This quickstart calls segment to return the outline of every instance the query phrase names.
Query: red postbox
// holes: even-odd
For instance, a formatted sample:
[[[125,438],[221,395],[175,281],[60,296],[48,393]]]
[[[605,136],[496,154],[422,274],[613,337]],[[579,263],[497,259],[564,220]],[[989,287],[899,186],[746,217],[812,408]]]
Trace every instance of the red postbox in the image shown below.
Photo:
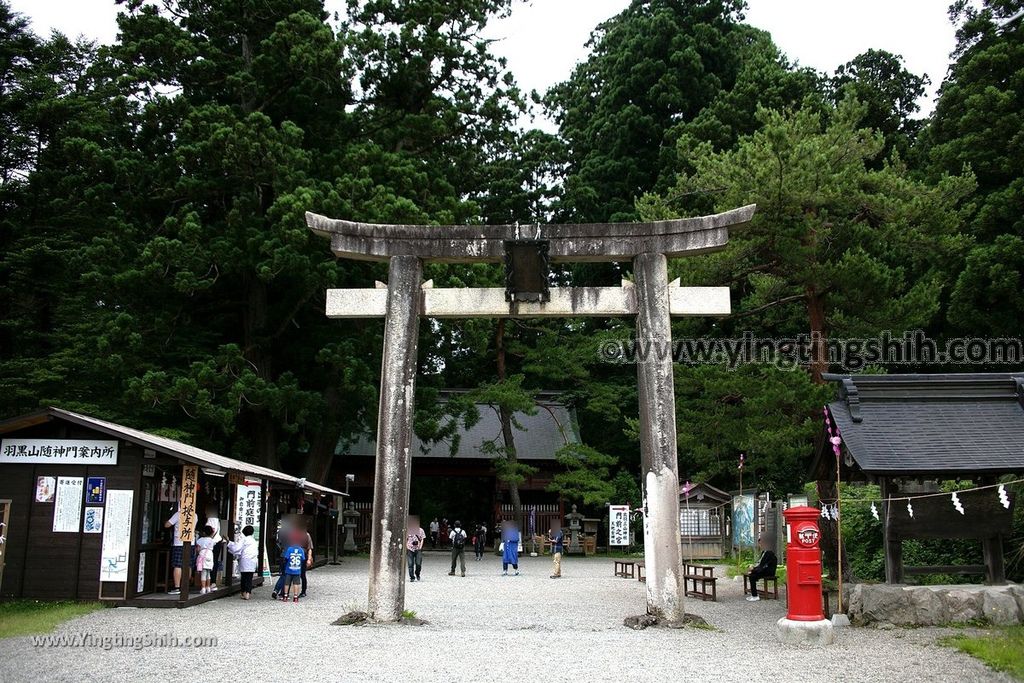
[[[816,508],[803,506],[786,509],[783,513],[786,521],[787,543],[787,555],[786,559],[787,575],[788,610],[787,619],[794,621],[819,621],[823,619],[821,552],[819,547],[820,531],[817,521],[820,513]]]

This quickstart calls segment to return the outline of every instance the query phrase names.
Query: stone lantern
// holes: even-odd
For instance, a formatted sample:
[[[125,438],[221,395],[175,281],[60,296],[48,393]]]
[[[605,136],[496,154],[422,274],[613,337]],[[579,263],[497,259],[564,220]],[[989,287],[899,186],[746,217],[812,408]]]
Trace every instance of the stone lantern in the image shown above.
[[[355,541],[355,533],[360,513],[354,509],[354,503],[350,502],[348,507],[342,513],[345,532],[345,540],[343,548],[345,552],[355,552],[357,548]]]
[[[577,507],[574,503],[572,507],[572,512],[565,516],[569,523],[570,535],[570,541],[568,551],[571,554],[583,553],[583,549],[581,543],[582,521],[585,516],[577,512]]]

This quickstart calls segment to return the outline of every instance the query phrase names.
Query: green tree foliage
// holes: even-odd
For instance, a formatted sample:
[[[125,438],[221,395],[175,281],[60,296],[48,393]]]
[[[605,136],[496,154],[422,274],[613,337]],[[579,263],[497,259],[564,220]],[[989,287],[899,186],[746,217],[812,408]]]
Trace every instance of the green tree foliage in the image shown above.
[[[592,55],[575,69],[568,80],[549,91],[545,99],[554,116],[569,156],[560,213],[574,221],[614,221],[635,219],[634,199],[644,192],[654,190],[663,171],[671,174],[673,147],[665,142],[667,133],[678,122],[692,120],[725,89],[731,89],[742,63],[737,34],[744,4],[741,0],[705,0],[684,2],[679,0],[634,0],[626,10],[597,27],[588,44]]]
[[[833,103],[837,105],[848,97],[858,100],[867,108],[860,125],[882,134],[884,145],[882,151],[876,159],[876,167],[896,153],[906,159],[922,125],[922,120],[910,118],[919,111],[918,100],[923,96],[930,81],[927,75],[919,76],[911,73],[904,68],[902,57],[882,50],[871,49],[859,55],[849,62],[838,67],[828,83],[828,92]]]
[[[565,500],[582,502],[586,506],[600,507],[609,502],[617,502],[612,500],[617,492],[615,484],[610,477],[610,471],[617,463],[617,459],[602,453],[591,447],[576,442],[563,447],[556,452],[556,461],[565,470],[556,473],[548,490],[560,494]]]
[[[798,368],[782,369],[758,363],[731,370],[715,365],[701,365],[679,368],[676,373],[676,406],[680,477],[699,482],[710,482],[728,490],[738,486],[738,453],[745,453],[744,487],[771,491],[778,495],[799,491],[807,472],[808,445],[820,429],[820,407],[832,393],[830,388],[814,385],[807,373]]]
[[[67,74],[84,74],[61,83],[54,65],[44,75],[66,90],[42,97],[49,110],[46,124],[60,126],[28,177],[37,204],[18,206],[30,214],[5,241],[25,245],[3,259],[3,284],[24,292],[5,338],[26,341],[5,360],[1,381],[20,390],[5,394],[5,413],[52,401],[145,426],[172,427],[195,441],[252,460],[325,477],[339,434],[363,431],[375,421],[381,321],[332,322],[323,318],[323,291],[330,286],[366,286],[384,275],[379,267],[333,261],[326,243],[305,229],[305,210],[371,221],[417,222],[473,220],[491,191],[483,180],[496,176],[486,165],[516,139],[507,126],[520,110],[514,85],[477,35],[484,22],[507,2],[355,2],[337,34],[328,24],[320,0],[226,3],[221,0],[182,0],[159,5],[129,1],[119,19],[120,40],[97,55],[66,49]],[[43,278],[39,263],[54,269],[51,294],[24,285]]]
[[[955,59],[943,84],[931,124],[922,135],[922,156],[926,158],[925,169],[933,178],[969,167],[977,178],[978,189],[967,226],[977,242],[962,266],[948,312],[949,332],[973,336],[1020,336],[1020,297],[1011,293],[1024,283],[1024,271],[1020,259],[1024,227],[1024,72],[1024,35],[1019,14],[1024,6],[1019,0],[992,0],[978,4],[956,1],[950,9],[951,19],[959,24]]]
[[[688,196],[698,212],[756,203],[759,209],[749,229],[736,233],[726,251],[703,260],[703,267],[687,269],[686,278],[737,285],[740,304],[733,320],[753,321],[761,329],[818,336],[811,357],[812,377],[817,381],[828,366],[827,347],[829,335],[865,336],[887,330],[923,329],[937,314],[942,292],[950,287],[946,269],[962,245],[957,237],[961,219],[960,203],[973,187],[969,176],[946,177],[936,186],[913,181],[901,166],[887,165],[877,171],[867,167],[883,147],[880,134],[858,126],[866,110],[854,100],[845,100],[833,111],[822,114],[814,102],[792,113],[760,110],[761,130],[740,140],[735,150],[714,153],[706,143],[692,151],[696,172],[681,177],[675,193]],[[647,196],[640,205],[642,215],[660,219],[673,214],[662,198]]]

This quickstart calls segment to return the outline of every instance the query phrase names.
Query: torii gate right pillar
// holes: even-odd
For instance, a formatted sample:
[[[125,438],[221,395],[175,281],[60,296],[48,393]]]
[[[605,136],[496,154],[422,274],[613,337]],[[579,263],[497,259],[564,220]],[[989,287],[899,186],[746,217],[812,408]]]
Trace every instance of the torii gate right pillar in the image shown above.
[[[666,255],[659,253],[641,253],[633,259],[637,301],[637,343],[646,347],[650,352],[637,354],[642,482],[645,510],[644,527],[647,603],[648,613],[672,622],[680,622],[683,616],[682,560],[678,498],[679,494],[673,370],[672,364],[669,296]]]

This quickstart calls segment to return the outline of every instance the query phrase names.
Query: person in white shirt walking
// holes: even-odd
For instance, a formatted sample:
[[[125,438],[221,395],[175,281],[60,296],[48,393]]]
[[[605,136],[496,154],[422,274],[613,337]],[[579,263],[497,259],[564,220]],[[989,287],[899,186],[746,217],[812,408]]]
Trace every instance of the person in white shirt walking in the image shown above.
[[[436,516],[429,525],[430,535],[432,545],[432,549],[436,549],[437,545],[439,532],[440,530],[440,525]]]

